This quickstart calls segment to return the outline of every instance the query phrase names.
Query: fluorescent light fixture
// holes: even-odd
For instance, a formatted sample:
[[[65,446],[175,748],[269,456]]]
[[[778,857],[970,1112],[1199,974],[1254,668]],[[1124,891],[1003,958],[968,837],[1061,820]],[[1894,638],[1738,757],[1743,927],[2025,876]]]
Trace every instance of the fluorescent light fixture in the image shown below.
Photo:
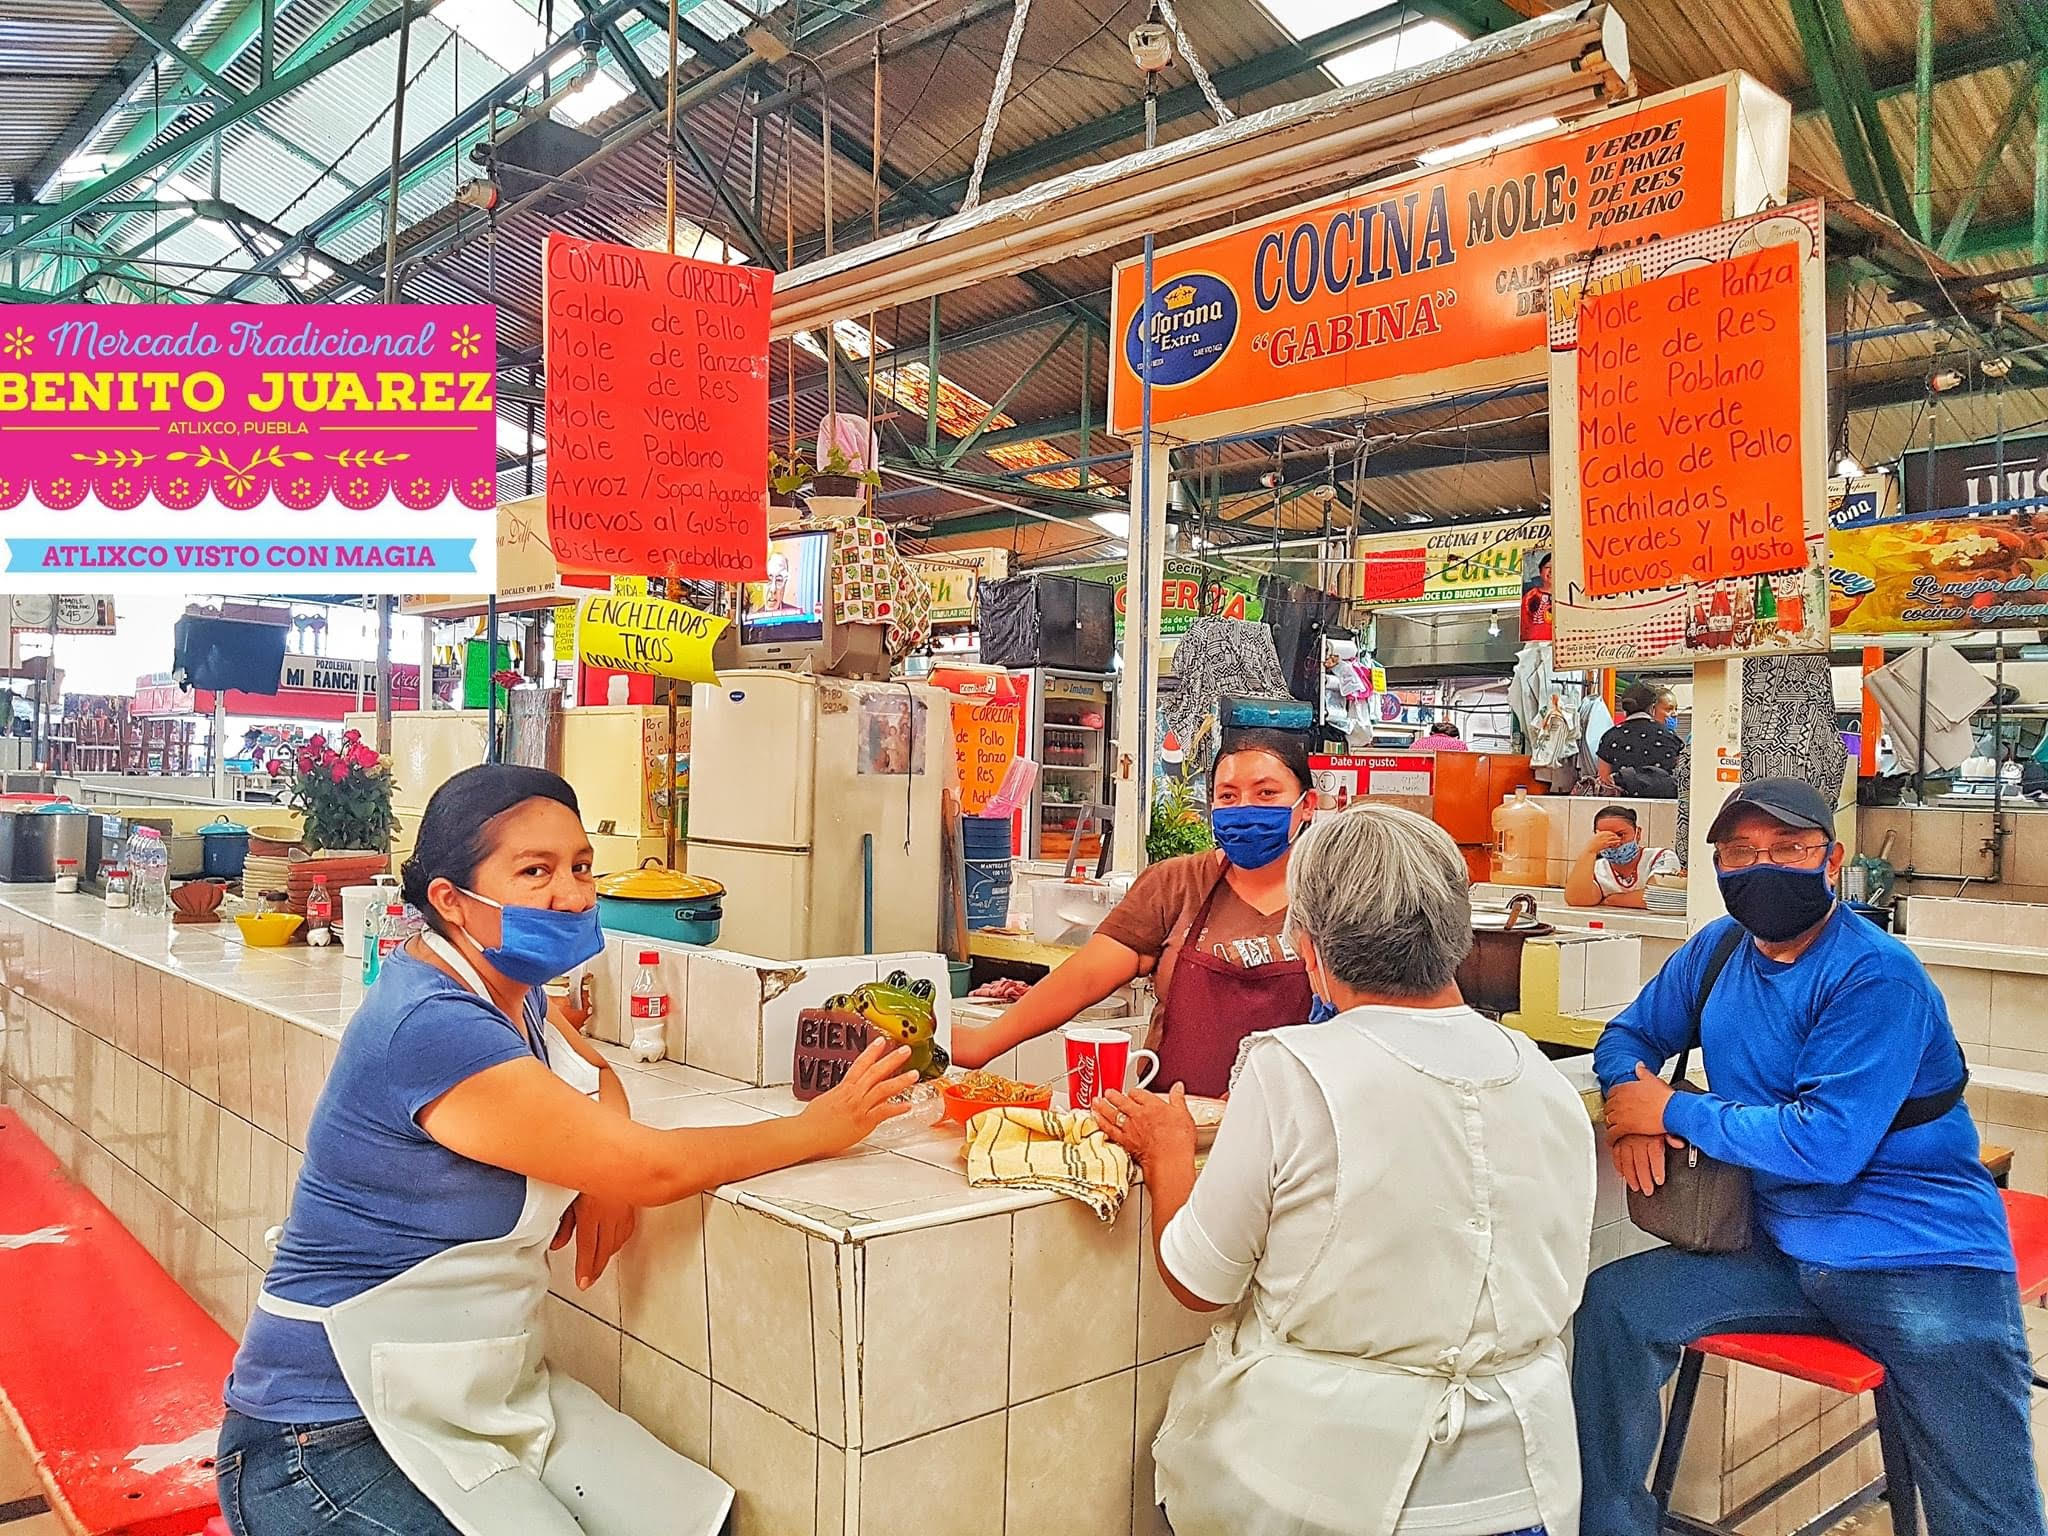
[[[93,179],[106,173],[114,162],[106,155],[79,151],[71,154],[61,163],[56,179],[60,181],[79,181]]]
[[[1463,47],[1436,62],[1383,79],[1253,113],[1148,150],[1136,150],[957,214],[777,274],[772,334],[780,338],[849,315],[869,313],[1129,243],[1144,228],[1185,228],[1242,210],[1250,186],[1262,200],[1305,198],[1363,182],[1450,140],[1507,128],[1537,117],[1569,118],[1610,103],[1629,80],[1626,27],[1612,5],[1550,13]]]
[[[1555,117],[1544,117],[1491,134],[1482,135],[1439,148],[1425,151],[1418,157],[1419,164],[1436,165],[1499,148],[1552,131],[1561,125]]]
[[[1123,511],[1106,511],[1088,514],[1089,520],[1109,535],[1120,540],[1127,540],[1130,532],[1130,515]]]
[[[498,448],[502,451],[524,457],[532,450],[533,444],[524,426],[500,417],[496,424],[496,439]]]
[[[887,352],[891,347],[886,340],[871,333],[860,323],[850,320],[838,320],[833,325],[832,330],[841,352],[849,358],[866,359],[872,351]],[[802,331],[791,337],[800,349],[821,360],[825,358],[825,349],[813,331]]]

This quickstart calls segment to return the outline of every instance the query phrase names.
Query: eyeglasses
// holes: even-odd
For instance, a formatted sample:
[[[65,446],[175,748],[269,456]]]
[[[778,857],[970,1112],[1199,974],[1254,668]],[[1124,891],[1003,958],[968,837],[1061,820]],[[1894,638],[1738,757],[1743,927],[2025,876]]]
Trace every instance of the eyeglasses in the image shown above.
[[[1737,844],[1717,844],[1715,856],[1718,866],[1727,869],[1743,869],[1752,867],[1761,862],[1783,867],[1812,867],[1818,864],[1831,844],[1826,841],[1816,843],[1786,844],[1766,849]]]

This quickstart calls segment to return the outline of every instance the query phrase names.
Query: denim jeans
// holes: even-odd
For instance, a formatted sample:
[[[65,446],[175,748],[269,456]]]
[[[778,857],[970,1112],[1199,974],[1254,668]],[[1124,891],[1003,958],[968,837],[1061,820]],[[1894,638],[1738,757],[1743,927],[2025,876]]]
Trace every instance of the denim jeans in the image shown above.
[[[1662,1248],[1608,1265],[1592,1274],[1573,1328],[1573,1383],[1583,1477],[1582,1536],[1654,1536],[1658,1521],[1646,1481],[1662,1434],[1660,1389],[1673,1373],[1683,1346],[1705,1334],[1731,1331],[1828,1333],[1839,1336],[1884,1366],[1900,1419],[1905,1455],[1918,1489],[1929,1536],[2046,1536],[2030,1431],[2031,1366],[2014,1278],[2008,1272],[1950,1267],[1884,1271],[1827,1269],[1795,1262],[1761,1241],[1747,1253],[1706,1256]]]
[[[235,1536],[299,1536],[316,1531],[345,1536],[458,1536],[456,1529],[391,1460],[364,1419],[304,1424],[270,1423],[228,1411],[223,1425],[215,1467],[220,1507]]]

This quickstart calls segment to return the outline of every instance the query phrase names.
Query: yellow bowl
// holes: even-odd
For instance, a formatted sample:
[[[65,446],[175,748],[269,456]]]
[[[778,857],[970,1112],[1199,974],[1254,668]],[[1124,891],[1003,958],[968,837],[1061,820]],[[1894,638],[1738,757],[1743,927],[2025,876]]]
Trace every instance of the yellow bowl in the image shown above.
[[[294,913],[265,912],[236,914],[235,920],[245,942],[252,947],[280,947],[288,943],[305,919]]]

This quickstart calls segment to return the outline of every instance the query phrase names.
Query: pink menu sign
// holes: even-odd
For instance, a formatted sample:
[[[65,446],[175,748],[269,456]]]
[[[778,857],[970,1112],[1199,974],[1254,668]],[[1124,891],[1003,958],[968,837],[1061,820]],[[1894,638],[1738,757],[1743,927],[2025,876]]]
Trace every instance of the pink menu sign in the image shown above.
[[[284,593],[299,591],[489,593],[495,581],[495,313],[489,306],[383,305],[229,306],[177,305],[51,305],[0,309],[0,591],[76,591],[87,577],[93,589]]]

